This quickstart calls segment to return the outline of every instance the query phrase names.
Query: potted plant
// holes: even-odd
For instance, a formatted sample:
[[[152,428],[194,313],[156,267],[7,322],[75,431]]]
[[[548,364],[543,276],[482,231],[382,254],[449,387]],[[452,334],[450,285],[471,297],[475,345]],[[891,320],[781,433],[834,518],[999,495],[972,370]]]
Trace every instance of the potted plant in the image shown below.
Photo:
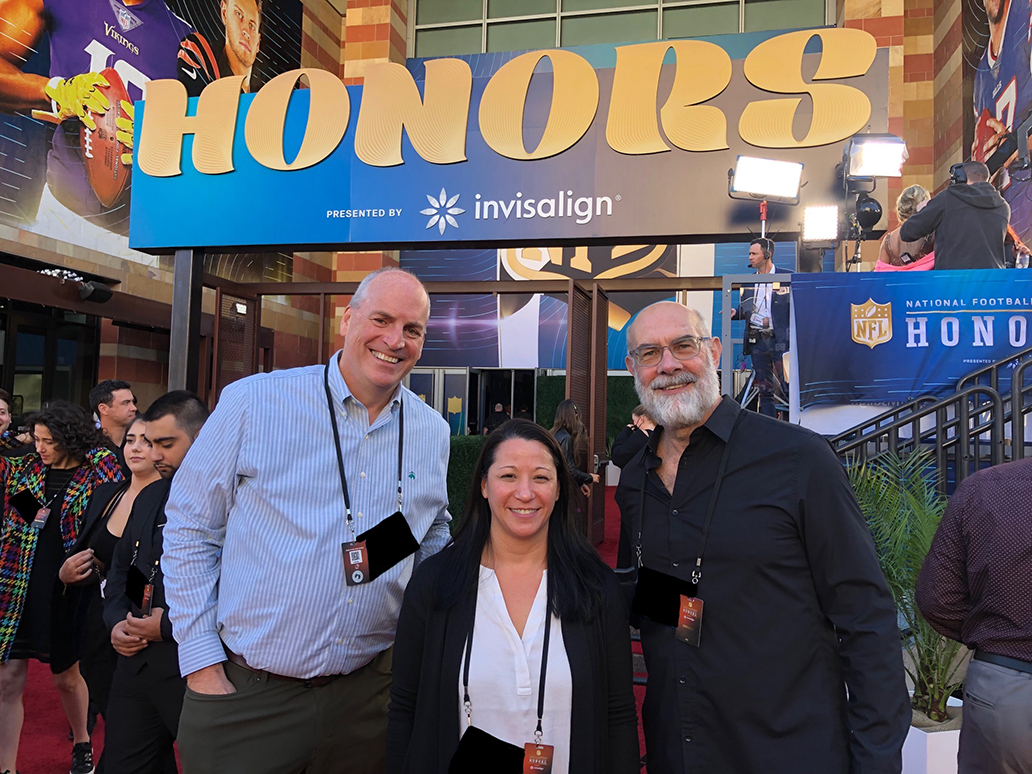
[[[957,772],[956,756],[959,742],[960,707],[948,706],[949,699],[961,683],[957,677],[962,645],[937,633],[919,612],[915,598],[917,579],[947,504],[936,485],[937,473],[929,453],[921,451],[904,455],[888,454],[873,461],[848,465],[849,476],[860,507],[871,529],[881,566],[896,605],[902,627],[905,668],[914,688],[912,701],[913,715],[912,726],[904,748],[904,774]]]

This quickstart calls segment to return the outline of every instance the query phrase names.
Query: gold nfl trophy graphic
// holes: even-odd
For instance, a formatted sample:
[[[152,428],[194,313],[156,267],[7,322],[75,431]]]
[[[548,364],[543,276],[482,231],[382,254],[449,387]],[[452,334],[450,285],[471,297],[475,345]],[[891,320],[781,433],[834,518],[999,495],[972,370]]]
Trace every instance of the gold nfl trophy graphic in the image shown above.
[[[871,348],[890,341],[892,336],[891,303],[879,304],[870,299],[866,303],[859,305],[851,304],[851,333],[853,341]]]

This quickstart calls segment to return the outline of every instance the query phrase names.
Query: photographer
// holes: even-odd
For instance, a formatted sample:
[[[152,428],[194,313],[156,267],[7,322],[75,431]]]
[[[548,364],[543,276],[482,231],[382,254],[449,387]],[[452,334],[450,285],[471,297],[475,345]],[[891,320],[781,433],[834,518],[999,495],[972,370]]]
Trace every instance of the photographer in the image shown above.
[[[935,233],[935,269],[960,269],[1005,268],[1005,241],[1010,214],[1010,207],[990,183],[988,168],[982,162],[971,161],[951,167],[951,185],[931,199],[925,208],[911,216],[898,231],[902,242],[915,242]]]

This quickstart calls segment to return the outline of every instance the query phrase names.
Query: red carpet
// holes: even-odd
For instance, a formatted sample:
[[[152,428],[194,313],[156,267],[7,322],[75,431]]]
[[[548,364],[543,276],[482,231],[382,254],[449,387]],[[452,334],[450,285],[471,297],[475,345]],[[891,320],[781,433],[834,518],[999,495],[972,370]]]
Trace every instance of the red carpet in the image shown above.
[[[20,774],[66,774],[70,769],[72,744],[69,740],[69,726],[63,712],[48,666],[30,660],[24,697],[25,717],[19,750],[18,767]],[[93,737],[94,760],[98,760],[103,741],[103,720],[98,720]]]
[[[18,767],[20,774],[66,774],[69,768],[71,753],[71,743],[68,739],[69,728],[63,712],[47,666],[30,660],[25,696],[25,722],[20,743]],[[619,512],[614,499],[615,487],[606,487],[605,541],[597,547],[604,560],[611,566],[615,566],[619,531]],[[99,760],[103,742],[103,720],[99,720],[93,736],[94,759]],[[635,693],[640,712],[644,689],[636,686]],[[640,653],[640,646],[635,642],[634,649]],[[644,741],[642,737],[641,746],[644,752]]]

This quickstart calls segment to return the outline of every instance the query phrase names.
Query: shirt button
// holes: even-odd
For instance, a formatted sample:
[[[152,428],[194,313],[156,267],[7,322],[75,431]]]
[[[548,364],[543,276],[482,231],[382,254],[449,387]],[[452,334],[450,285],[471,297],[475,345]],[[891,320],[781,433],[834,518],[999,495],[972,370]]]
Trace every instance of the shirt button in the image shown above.
[[[692,737],[690,735],[686,735],[685,737],[685,741],[686,743],[690,743],[692,741]]]
[[[360,519],[364,516],[363,515],[360,511],[357,515],[357,518]]]
[[[678,515],[678,510],[674,509],[671,514],[675,516]]]
[[[687,680],[685,676],[681,676],[679,679],[679,683],[683,685],[684,684],[686,684]]]
[[[366,476],[366,474],[364,471],[360,473],[360,477],[363,478],[367,477]]]
[[[675,561],[675,562],[672,563],[674,568],[679,566],[679,563]]]
[[[335,641],[337,645],[341,645],[343,642],[343,638],[339,638]]]
[[[353,604],[354,600],[353,598],[349,598],[348,600],[348,604],[350,605]]]
[[[364,437],[364,440],[368,440],[369,439],[369,435],[367,433]]]

